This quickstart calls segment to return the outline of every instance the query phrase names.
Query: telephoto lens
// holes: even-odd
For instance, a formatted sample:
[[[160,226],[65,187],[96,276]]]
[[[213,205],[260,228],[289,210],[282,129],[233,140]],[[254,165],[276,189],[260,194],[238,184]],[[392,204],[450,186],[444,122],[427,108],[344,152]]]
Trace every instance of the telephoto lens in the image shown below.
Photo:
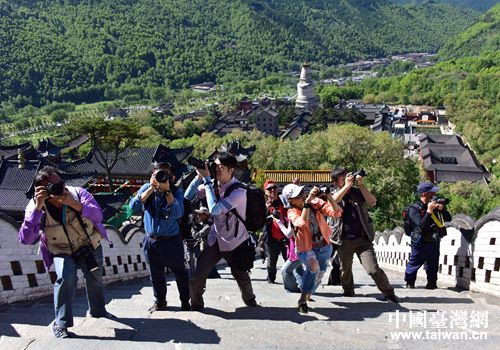
[[[165,183],[169,180],[169,176],[168,173],[162,170],[158,170],[160,171],[156,172],[155,177],[156,181],[158,181],[160,183]]]

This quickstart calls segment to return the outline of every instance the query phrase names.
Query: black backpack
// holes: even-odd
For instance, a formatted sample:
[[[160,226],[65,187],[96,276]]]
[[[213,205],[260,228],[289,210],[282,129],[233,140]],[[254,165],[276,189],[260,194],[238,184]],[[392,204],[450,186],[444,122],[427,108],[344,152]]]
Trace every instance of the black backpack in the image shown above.
[[[404,208],[402,212],[403,222],[403,227],[404,231],[407,236],[411,236],[411,234],[413,230],[413,224],[410,218],[409,212],[411,207],[417,208],[420,212],[421,208],[415,203],[411,203],[413,204],[408,205]]]
[[[235,189],[242,188],[246,190],[247,201],[246,204],[246,220],[243,220],[234,207],[232,211],[245,226],[248,231],[255,232],[263,228],[266,222],[267,212],[265,197],[263,189],[258,188],[253,185],[240,182],[236,182],[228,187],[224,193],[224,197],[228,197]]]

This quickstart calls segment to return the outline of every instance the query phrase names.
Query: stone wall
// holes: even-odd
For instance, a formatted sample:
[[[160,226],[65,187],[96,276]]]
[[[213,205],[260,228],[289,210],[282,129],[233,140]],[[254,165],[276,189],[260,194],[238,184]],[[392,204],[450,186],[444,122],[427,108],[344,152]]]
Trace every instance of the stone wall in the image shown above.
[[[41,257],[38,253],[38,244],[32,245],[22,245],[17,238],[19,226],[12,218],[0,213],[0,305],[20,301],[27,301],[52,294],[54,281],[56,277],[53,267],[47,272],[43,264]],[[144,232],[135,226],[131,225],[122,230],[122,235],[113,226],[106,226],[107,231],[110,242],[103,242],[104,267],[104,282],[109,283],[148,276],[149,269],[144,260],[142,252],[142,243],[144,236]],[[84,280],[80,270],[78,286],[83,287]],[[125,240],[121,237],[125,233]]]
[[[441,240],[439,265],[438,284],[468,289],[474,291],[500,296],[500,206],[477,221],[465,215],[456,215],[451,222],[446,224],[447,228],[447,235]],[[383,266],[397,269],[401,271],[401,280],[404,280],[404,270],[410,254],[410,238],[404,234],[403,228],[397,227],[393,230],[377,233],[374,241],[378,262]],[[425,276],[425,272],[422,267],[419,271],[419,276]]]

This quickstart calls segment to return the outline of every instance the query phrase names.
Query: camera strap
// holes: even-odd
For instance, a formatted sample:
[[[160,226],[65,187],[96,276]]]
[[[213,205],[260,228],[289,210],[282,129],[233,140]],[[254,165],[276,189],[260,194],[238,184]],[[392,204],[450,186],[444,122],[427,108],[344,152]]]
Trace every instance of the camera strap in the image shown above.
[[[435,223],[439,228],[443,228],[444,226],[444,220],[442,215],[439,211],[437,214],[437,218],[434,212],[431,215],[431,217]]]

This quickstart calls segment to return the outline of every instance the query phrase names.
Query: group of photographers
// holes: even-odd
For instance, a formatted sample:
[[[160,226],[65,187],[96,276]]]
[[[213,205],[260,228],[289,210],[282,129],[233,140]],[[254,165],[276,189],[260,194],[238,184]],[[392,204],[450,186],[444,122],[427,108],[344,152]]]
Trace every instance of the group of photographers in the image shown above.
[[[167,306],[165,268],[174,272],[182,310],[203,311],[206,280],[219,260],[225,258],[240,289],[243,301],[248,307],[258,306],[253,290],[248,268],[242,258],[244,250],[253,249],[252,238],[245,226],[247,199],[245,190],[234,176],[237,161],[234,155],[224,152],[218,154],[213,161],[196,165],[196,175],[185,192],[174,185],[174,170],[169,163],[155,163],[149,183],[144,184],[130,202],[130,207],[134,213],[143,213],[145,236],[143,244],[145,258],[149,265],[155,301],[149,311],[165,310]],[[264,185],[267,202],[268,218],[262,233],[267,255],[268,283],[275,283],[278,257],[282,256],[285,262],[281,270],[285,289],[300,293],[298,312],[307,313],[309,299],[321,282],[333,251],[337,251],[340,262],[340,280],[346,297],[355,296],[352,271],[353,255],[357,255],[362,265],[388,301],[399,302],[385,273],[378,265],[373,245],[374,231],[366,208],[376,206],[376,197],[363,185],[364,172],[350,173],[341,167],[331,172],[333,193],[328,186],[324,193],[316,186],[307,193],[299,181],[286,185],[279,196],[277,184],[268,179]],[[42,256],[48,270],[53,263],[57,277],[54,286],[54,300],[55,318],[51,325],[54,335],[59,338],[71,337],[67,329],[73,325],[72,305],[77,285],[77,270],[81,269],[84,274],[90,317],[115,317],[106,311],[102,275],[103,259],[101,241],[107,238],[101,209],[91,194],[84,189],[65,185],[53,167],[45,167],[38,172],[35,178],[34,196],[27,206],[24,220],[19,231],[19,240],[26,245],[40,242]],[[410,216],[413,229],[411,255],[405,274],[406,288],[414,288],[418,269],[425,263],[429,289],[436,289],[440,237],[446,234],[443,224],[451,219],[442,201],[433,198],[438,189],[430,183],[422,183],[416,188],[421,199],[410,208]],[[186,269],[184,261],[184,244],[179,224],[184,212],[184,200],[193,200],[197,196],[204,197],[205,205],[195,210],[195,219],[191,229],[192,237],[184,237],[190,252],[190,274]]]

